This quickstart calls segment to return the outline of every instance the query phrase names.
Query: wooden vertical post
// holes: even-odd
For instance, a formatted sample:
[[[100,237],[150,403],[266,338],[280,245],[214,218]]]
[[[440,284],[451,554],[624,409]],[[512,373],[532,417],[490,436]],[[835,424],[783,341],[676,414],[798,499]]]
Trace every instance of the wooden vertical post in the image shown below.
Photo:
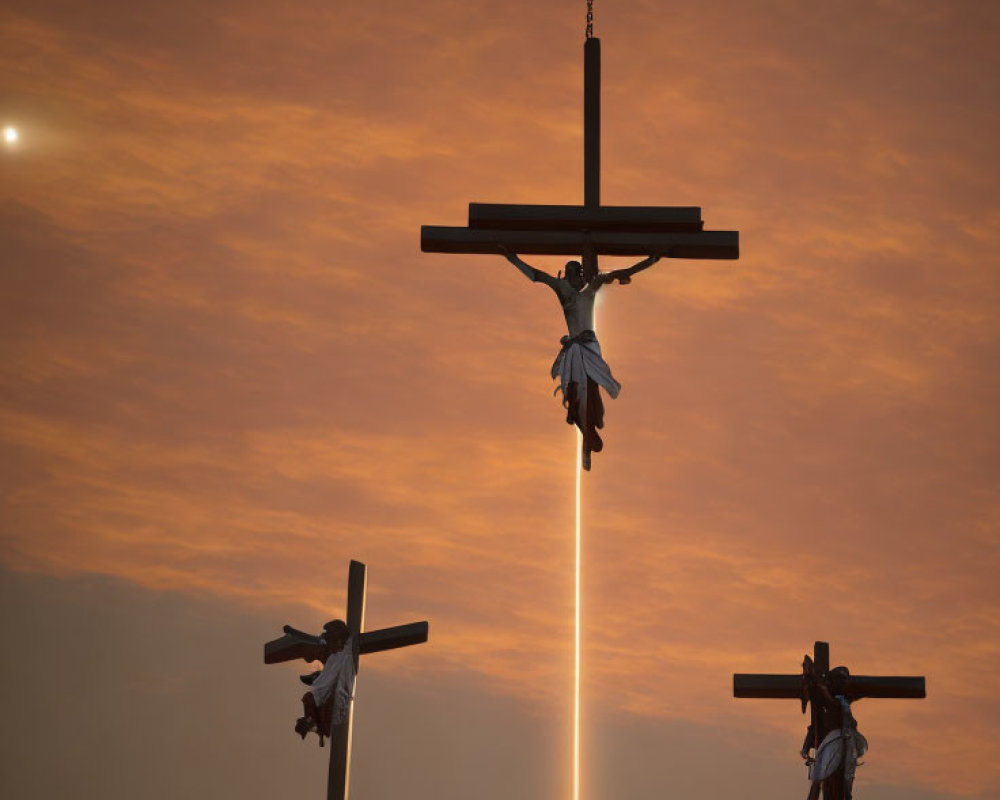
[[[330,739],[330,757],[328,777],[328,800],[347,800],[349,789],[349,774],[352,738],[352,726],[354,707],[353,701],[349,706],[348,719],[343,723],[332,727]],[[359,638],[363,630],[366,599],[366,567],[363,563],[352,560],[350,564],[348,584],[346,622],[350,635]],[[356,660],[355,665],[355,676],[359,665]],[[351,686],[351,693],[353,697],[355,687]]]
[[[345,621],[351,635],[358,636],[363,632],[366,601],[366,565],[353,559],[350,563],[348,585],[346,617]]]
[[[600,209],[600,137],[601,131],[600,40],[596,38],[586,38],[584,49],[584,208],[594,210]],[[586,282],[593,281],[599,270],[597,254],[588,236],[587,242],[583,249],[582,255],[583,275]]]
[[[816,673],[819,677],[824,677],[828,674],[830,669],[829,650],[829,645],[827,642],[817,641],[814,644],[814,662]]]
[[[584,206],[597,209],[600,205],[600,149],[601,115],[601,90],[600,81],[601,65],[600,42],[599,38],[590,38],[585,41],[584,58]]]

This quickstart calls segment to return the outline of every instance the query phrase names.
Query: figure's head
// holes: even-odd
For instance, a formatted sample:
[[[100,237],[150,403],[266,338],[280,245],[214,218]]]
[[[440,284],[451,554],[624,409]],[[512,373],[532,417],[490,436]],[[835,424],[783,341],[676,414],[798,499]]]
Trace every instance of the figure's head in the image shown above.
[[[565,275],[567,280],[574,289],[579,289],[584,286],[583,269],[582,264],[578,261],[573,260],[566,263],[565,267],[566,269]]]
[[[323,636],[331,652],[336,652],[343,648],[349,636],[349,631],[344,621],[338,619],[325,623]]]
[[[845,666],[837,666],[830,670],[828,674],[830,692],[835,695],[842,695],[846,693],[848,682],[850,675],[848,668]]]

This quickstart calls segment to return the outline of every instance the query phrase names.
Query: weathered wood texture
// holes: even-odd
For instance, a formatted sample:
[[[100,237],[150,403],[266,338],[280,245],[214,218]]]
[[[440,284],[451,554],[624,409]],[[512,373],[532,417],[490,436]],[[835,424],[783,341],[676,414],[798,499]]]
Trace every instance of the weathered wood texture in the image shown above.
[[[584,50],[584,201],[587,207],[594,208],[600,206],[601,126],[601,63],[600,42],[599,38],[589,38],[585,41]]]
[[[295,660],[300,658],[308,662],[320,660],[327,652],[326,646],[320,637],[305,633],[284,625],[285,635],[279,638],[265,643],[264,650],[264,664],[272,664]]]
[[[264,664],[271,664],[301,659],[308,661],[319,661],[327,652],[326,645],[320,637],[296,630],[286,625],[286,635],[265,644]],[[360,633],[359,652],[363,655],[423,643],[428,640],[429,627],[427,621]]]
[[[359,636],[364,626],[364,620],[366,605],[366,566],[360,562],[352,560],[349,569],[346,616],[345,621],[351,635]]]
[[[700,207],[605,206],[595,208],[570,205],[534,205],[478,203],[469,203],[468,228],[533,231],[621,231],[634,233],[653,232],[700,232],[703,228]]]
[[[916,676],[874,676],[852,675],[848,680],[847,696],[851,699],[864,697],[875,698],[926,698],[925,678]],[[802,691],[802,675],[733,674],[734,697],[743,698],[793,699],[800,699]]]
[[[347,800],[349,788],[349,773],[352,743],[352,727],[354,707],[352,702],[346,722],[331,727],[329,746],[330,750],[330,757],[328,773],[328,785],[327,796],[328,800]]]
[[[500,254],[500,245],[513,252],[525,255],[554,255],[579,256],[586,250],[588,238],[584,233],[573,231],[525,231],[491,230],[438,226],[423,226],[421,230],[421,248],[423,252],[481,254]],[[616,256],[640,256],[654,254],[672,258],[733,260],[739,257],[739,237],[736,231],[705,231],[693,233],[643,233],[598,231],[588,236],[597,254]]]
[[[332,726],[330,738],[330,757],[328,775],[328,800],[347,800],[349,791],[350,768],[352,744],[352,729],[354,706],[353,701],[349,708],[347,719],[342,724]],[[366,603],[366,567],[363,563],[351,560],[349,570],[346,615],[345,621],[351,635],[361,638],[363,629]],[[358,665],[356,660],[355,685]],[[353,697],[355,687],[351,687]]]
[[[426,621],[397,626],[367,633],[362,633],[360,639],[360,655],[368,654],[423,643],[428,640],[428,623]]]
[[[814,644],[814,652],[813,657],[814,667],[817,674],[823,675],[829,672],[830,668],[829,643],[817,640]]]
[[[847,697],[852,700],[863,698],[926,698],[925,678],[920,676],[875,676],[851,675],[848,680]],[[733,674],[733,693],[736,698],[803,699],[803,677],[801,673],[794,675],[755,674]],[[816,675],[825,676],[830,671],[829,643],[818,640],[814,645],[813,661]]]

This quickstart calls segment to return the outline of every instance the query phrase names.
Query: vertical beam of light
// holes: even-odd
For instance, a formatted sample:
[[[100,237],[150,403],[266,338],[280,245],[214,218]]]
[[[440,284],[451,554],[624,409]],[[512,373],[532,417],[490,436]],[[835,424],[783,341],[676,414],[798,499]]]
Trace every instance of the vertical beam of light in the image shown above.
[[[579,766],[580,762],[580,719],[581,633],[581,481],[582,473],[581,464],[583,440],[582,435],[578,430],[577,435],[575,497],[575,653],[573,755],[573,800],[579,800],[580,796]]]

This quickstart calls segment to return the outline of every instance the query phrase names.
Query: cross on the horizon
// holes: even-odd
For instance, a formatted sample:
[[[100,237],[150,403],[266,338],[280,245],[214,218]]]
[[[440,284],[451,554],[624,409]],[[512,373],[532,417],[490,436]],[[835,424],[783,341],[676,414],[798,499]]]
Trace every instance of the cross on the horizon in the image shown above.
[[[801,753],[810,769],[809,777],[812,783],[808,799],[816,800],[822,790],[824,800],[841,800],[852,796],[851,787],[858,760],[868,745],[858,731],[849,704],[861,698],[922,698],[926,696],[925,677],[849,675],[846,668],[840,667],[830,670],[829,643],[817,641],[814,645],[813,660],[805,656],[802,673],[796,675],[734,674],[734,696],[738,698],[766,698],[799,699],[803,713],[810,709],[810,722]],[[810,756],[810,750],[815,750],[815,756]]]
[[[363,633],[366,599],[366,565],[352,559],[349,570],[346,613],[345,620],[349,633],[359,640],[359,656],[426,642],[428,638],[428,622],[422,621]],[[354,705],[352,701],[346,720],[341,724],[332,726],[330,734],[330,756],[327,800],[347,800],[348,794],[353,712]],[[319,637],[308,634],[286,625],[284,636],[266,643],[264,647],[264,663],[270,664],[294,660],[300,658],[309,661],[319,660],[327,645]],[[356,674],[359,666],[357,658],[354,665]]]
[[[737,231],[704,231],[700,207],[601,206],[600,198],[600,39],[587,38],[584,48],[584,204],[580,206],[552,205],[517,205],[470,203],[468,228],[423,226],[421,230],[421,249],[426,252],[476,254],[497,254],[499,245],[514,253],[544,255],[584,255],[584,269],[596,274],[597,255],[630,256],[658,254],[665,257],[703,259],[737,259],[739,252]]]

